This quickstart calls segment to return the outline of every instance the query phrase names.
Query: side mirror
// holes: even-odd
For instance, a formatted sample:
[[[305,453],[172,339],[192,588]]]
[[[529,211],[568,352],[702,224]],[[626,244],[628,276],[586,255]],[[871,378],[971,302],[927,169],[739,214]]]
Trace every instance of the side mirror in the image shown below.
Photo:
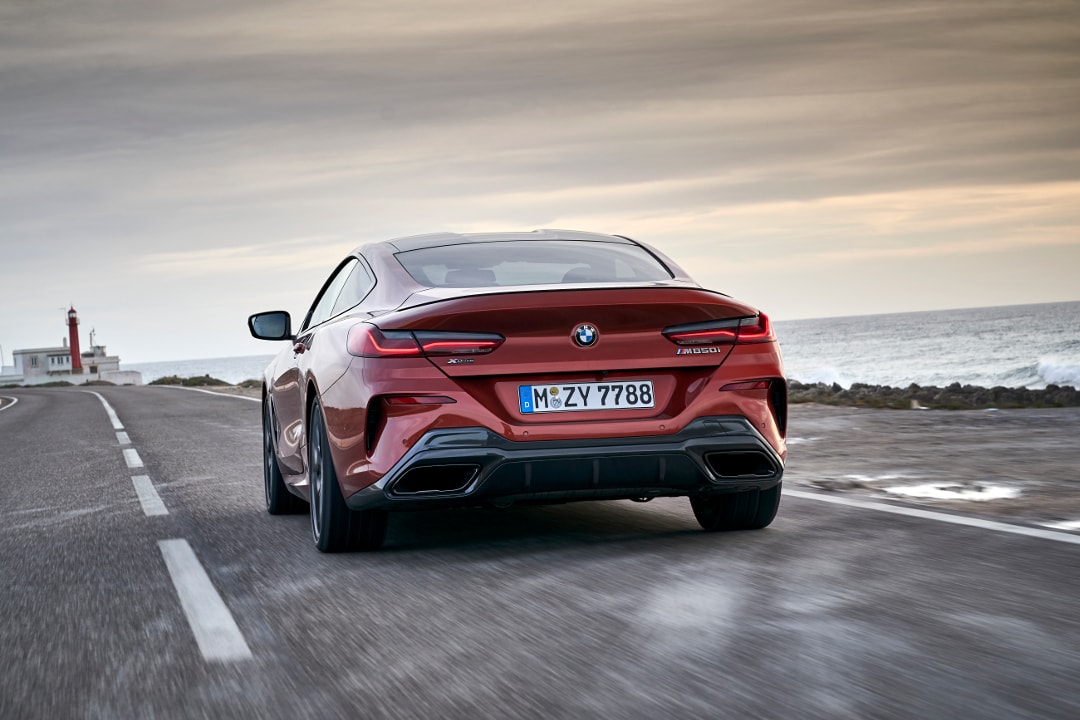
[[[295,339],[291,332],[291,319],[289,313],[282,311],[271,311],[251,315],[248,319],[248,327],[253,337],[265,340],[291,340]]]

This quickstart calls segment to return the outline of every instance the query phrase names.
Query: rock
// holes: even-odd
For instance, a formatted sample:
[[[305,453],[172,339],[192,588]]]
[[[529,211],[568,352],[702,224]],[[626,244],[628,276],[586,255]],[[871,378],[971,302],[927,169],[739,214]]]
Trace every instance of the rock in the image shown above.
[[[796,381],[789,381],[789,398],[792,403],[816,402],[824,404],[879,408],[914,409],[966,409],[1080,406],[1080,393],[1074,387],[1051,385],[1042,390],[1032,390],[1024,387],[1014,388],[999,386],[989,388],[953,383],[944,388],[912,384],[905,388],[854,383],[846,390],[837,383],[802,384]]]

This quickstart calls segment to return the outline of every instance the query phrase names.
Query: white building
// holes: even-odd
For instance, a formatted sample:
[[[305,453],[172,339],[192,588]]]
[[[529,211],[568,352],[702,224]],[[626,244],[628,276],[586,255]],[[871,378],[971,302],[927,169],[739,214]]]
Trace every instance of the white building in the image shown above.
[[[73,372],[72,350],[66,338],[61,346],[15,350],[13,354],[13,365],[0,367],[0,385],[38,385],[51,382],[64,381],[74,384],[83,384],[93,381],[105,381],[120,385],[142,385],[142,375],[136,371],[121,371],[119,367],[120,357],[107,354],[104,345],[92,345],[90,351],[79,352],[82,368]],[[95,334],[91,331],[91,344]]]

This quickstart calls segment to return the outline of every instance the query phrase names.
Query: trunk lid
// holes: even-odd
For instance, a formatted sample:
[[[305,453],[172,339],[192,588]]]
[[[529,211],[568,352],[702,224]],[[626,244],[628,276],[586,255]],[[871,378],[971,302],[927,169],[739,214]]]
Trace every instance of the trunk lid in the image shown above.
[[[436,301],[399,310],[372,320],[383,331],[497,333],[506,339],[493,353],[468,357],[428,357],[431,362],[487,408],[515,423],[582,421],[616,417],[628,419],[670,417],[682,411],[729,354],[732,346],[723,346],[703,352],[680,354],[679,347],[660,332],[670,326],[757,315],[755,309],[721,294],[696,288],[652,286],[588,289],[535,290],[461,297]],[[580,383],[651,383],[652,407],[528,414],[521,404],[528,387],[560,388],[565,399],[568,386]],[[597,337],[591,345],[583,346],[574,340],[575,331],[586,324]]]

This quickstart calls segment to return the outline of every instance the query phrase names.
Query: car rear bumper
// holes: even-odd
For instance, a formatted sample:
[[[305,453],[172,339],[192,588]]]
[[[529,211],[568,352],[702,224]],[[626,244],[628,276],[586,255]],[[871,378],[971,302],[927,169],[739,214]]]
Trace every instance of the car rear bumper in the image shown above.
[[[517,502],[544,503],[584,500],[678,496],[771,488],[781,481],[784,461],[746,418],[738,416],[701,417],[676,434],[599,440],[515,442],[480,427],[438,429],[426,433],[386,475],[374,484],[345,499],[351,509],[417,510],[462,505],[503,505]]]

